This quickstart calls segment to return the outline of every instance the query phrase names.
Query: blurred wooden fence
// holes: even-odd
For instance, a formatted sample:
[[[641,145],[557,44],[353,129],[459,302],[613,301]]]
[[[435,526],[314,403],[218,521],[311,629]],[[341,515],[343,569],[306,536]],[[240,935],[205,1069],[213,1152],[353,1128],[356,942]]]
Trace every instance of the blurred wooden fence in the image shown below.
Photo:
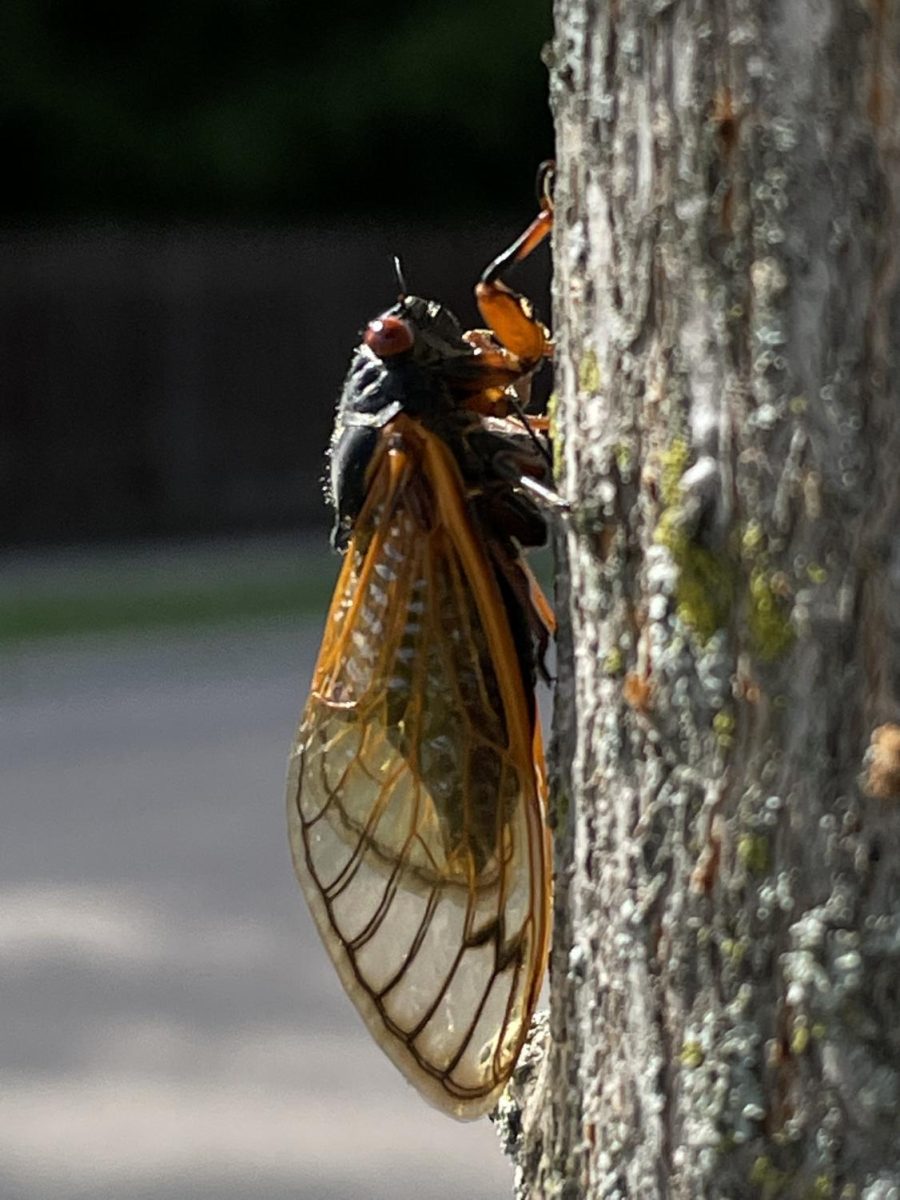
[[[17,545],[273,530],[328,522],[322,499],[323,453],[343,372],[361,326],[395,299],[391,255],[401,253],[411,291],[446,300],[466,324],[477,323],[470,289],[479,270],[518,229],[483,227],[448,231],[361,229],[292,232],[144,231],[33,232],[3,235],[0,296],[0,544]]]

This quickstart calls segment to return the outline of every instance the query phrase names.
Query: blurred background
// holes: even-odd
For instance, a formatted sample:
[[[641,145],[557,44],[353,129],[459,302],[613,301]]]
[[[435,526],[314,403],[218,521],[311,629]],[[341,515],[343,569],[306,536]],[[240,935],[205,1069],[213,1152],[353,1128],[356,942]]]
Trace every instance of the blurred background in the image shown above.
[[[0,1200],[288,1200],[444,1200],[508,1195],[511,1175],[486,1121],[459,1127],[423,1105],[369,1040],[326,961],[292,878],[281,800],[287,749],[306,690],[337,561],[329,552],[321,479],[334,402],[361,325],[395,299],[391,255],[400,254],[411,290],[446,301],[467,325],[478,323],[470,289],[482,266],[532,218],[535,167],[553,151],[541,49],[552,33],[549,0],[425,2],[391,8],[347,1],[316,10],[282,0],[184,0],[124,6],[104,0],[6,0],[0,11],[0,118],[7,179],[0,193],[0,813]],[[547,315],[545,254],[518,278]]]

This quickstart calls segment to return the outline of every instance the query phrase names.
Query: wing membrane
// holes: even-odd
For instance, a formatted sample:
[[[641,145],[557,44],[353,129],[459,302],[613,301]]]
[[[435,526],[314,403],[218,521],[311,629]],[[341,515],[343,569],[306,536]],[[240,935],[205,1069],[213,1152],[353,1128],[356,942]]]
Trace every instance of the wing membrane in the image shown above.
[[[428,1100],[460,1118],[474,1117],[492,1107],[516,1060],[540,988],[547,947],[548,850],[542,814],[541,763],[535,763],[535,731],[500,594],[466,508],[455,464],[443,444],[401,416],[387,430],[335,593],[311,692],[292,754],[287,799],[294,864],[319,929],[345,986],[377,1041]]]

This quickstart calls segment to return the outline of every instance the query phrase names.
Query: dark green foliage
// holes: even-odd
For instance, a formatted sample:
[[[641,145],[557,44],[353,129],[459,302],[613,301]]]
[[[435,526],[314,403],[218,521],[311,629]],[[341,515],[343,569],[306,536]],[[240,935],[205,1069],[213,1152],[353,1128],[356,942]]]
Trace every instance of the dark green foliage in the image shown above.
[[[288,0],[164,0],[124,5],[107,0],[5,0],[0,17],[4,64],[0,77],[0,128],[8,162],[0,215],[18,221],[76,218],[217,219],[280,221],[368,212],[445,217],[518,206],[537,162],[553,152],[541,47],[552,31],[548,0],[458,0],[390,6],[352,1],[317,9]]]

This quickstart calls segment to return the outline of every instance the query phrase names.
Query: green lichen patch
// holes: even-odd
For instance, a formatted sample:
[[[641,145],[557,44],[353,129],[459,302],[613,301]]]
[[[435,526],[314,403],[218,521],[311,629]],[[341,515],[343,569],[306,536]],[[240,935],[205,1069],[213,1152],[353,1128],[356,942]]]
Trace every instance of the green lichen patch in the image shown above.
[[[797,1173],[778,1167],[767,1155],[760,1155],[754,1160],[750,1174],[750,1182],[759,1200],[779,1200],[783,1197],[802,1197],[802,1200],[832,1200],[835,1194],[833,1181],[825,1174],[818,1174],[811,1182],[807,1183]]]
[[[761,1155],[754,1160],[750,1174],[750,1184],[756,1189],[760,1200],[777,1200],[783,1193],[788,1180],[788,1173],[777,1167],[768,1156]]]
[[[557,482],[561,479],[563,470],[563,439],[559,421],[559,397],[557,391],[552,391],[548,398],[546,410],[548,421],[548,430],[550,439],[552,454],[553,477]]]
[[[739,599],[739,611],[745,613],[751,651],[761,660],[770,661],[782,656],[790,647],[796,636],[790,622],[789,590],[784,585],[784,577],[771,567],[767,535],[760,521],[750,520],[731,540],[730,545],[720,550],[701,544],[687,527],[683,516],[681,481],[690,459],[690,446],[680,435],[659,456],[659,490],[663,505],[654,539],[669,550],[678,573],[675,595],[676,613],[683,624],[705,644],[717,630],[727,627]],[[728,746],[732,730],[717,729],[722,745]]]
[[[810,1032],[809,1027],[804,1021],[798,1020],[794,1023],[790,1041],[790,1047],[791,1051],[794,1055],[799,1056],[805,1053],[809,1046],[810,1040]]]
[[[762,661],[771,661],[778,658],[787,651],[794,640],[795,635],[790,623],[789,603],[786,597],[788,593],[783,574],[771,569],[767,538],[762,526],[757,520],[750,520],[743,529],[740,541],[741,557],[749,572],[747,591],[748,606],[747,617],[752,650]]]
[[[598,358],[596,352],[590,348],[583,354],[578,367],[578,383],[579,391],[591,394],[599,393],[601,382],[601,375]]]
[[[767,838],[761,835],[747,833],[740,837],[737,844],[737,855],[740,862],[748,872],[755,874],[764,874],[769,870],[770,862],[770,850]]]
[[[761,525],[757,520],[750,520],[744,528],[741,537],[741,550],[744,558],[751,559],[757,556],[763,551],[765,544],[765,535]]]
[[[807,1192],[809,1200],[831,1200],[834,1194],[834,1186],[831,1180],[825,1175],[818,1175]]]
[[[824,567],[816,563],[809,563],[806,568],[806,572],[809,579],[814,584],[819,585],[826,582],[828,576],[827,571]]]
[[[614,676],[621,674],[624,669],[624,657],[621,651],[617,646],[608,651],[603,660],[602,669],[605,674]]]
[[[773,573],[766,570],[761,566],[757,566],[750,572],[749,589],[749,609],[748,622],[754,651],[763,661],[771,661],[786,653],[794,640],[794,632],[791,626],[784,599],[775,591]]]
[[[721,939],[720,946],[721,953],[737,968],[745,957],[748,949],[748,944],[745,938],[727,938]]]
[[[680,482],[689,462],[690,450],[688,442],[682,437],[675,437],[669,447],[660,454],[660,490],[664,504],[669,508],[679,505],[681,499]]]
[[[667,448],[659,454],[659,490],[663,505],[655,533],[655,542],[668,548],[677,571],[677,583],[675,589],[675,609],[679,620],[705,644],[717,630],[726,626],[736,594],[736,564],[730,554],[716,552],[698,543],[683,524],[681,480],[690,460],[690,445],[684,437],[676,436]]]
[[[702,1065],[705,1059],[705,1055],[702,1047],[699,1042],[691,1040],[684,1043],[679,1056],[681,1064],[685,1067],[690,1070],[696,1069]]]
[[[713,729],[717,742],[723,749],[728,747],[733,743],[736,726],[736,719],[731,713],[720,711],[714,717],[712,723]]]
[[[634,455],[633,448],[626,442],[618,442],[613,448],[613,456],[620,475],[624,478],[628,478],[631,474],[634,464]]]
[[[736,573],[734,561],[726,553],[718,554],[696,543],[678,523],[678,514],[674,511],[663,512],[656,531],[656,541],[668,549],[678,570],[678,579],[675,591],[676,611],[678,617],[705,644],[716,631],[726,625],[734,602],[736,591]]]

